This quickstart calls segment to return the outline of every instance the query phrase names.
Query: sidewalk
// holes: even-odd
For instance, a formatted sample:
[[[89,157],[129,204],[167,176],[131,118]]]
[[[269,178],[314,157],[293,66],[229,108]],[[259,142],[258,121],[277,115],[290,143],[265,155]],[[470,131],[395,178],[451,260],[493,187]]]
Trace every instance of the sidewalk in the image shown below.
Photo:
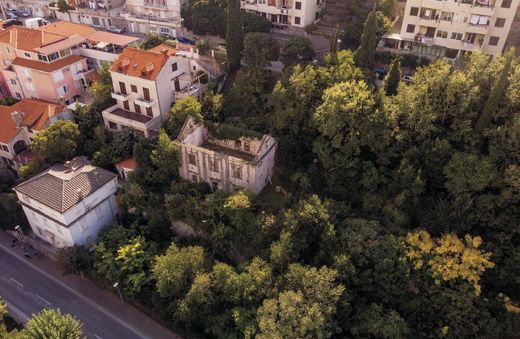
[[[59,284],[64,285],[94,304],[103,312],[111,314],[115,318],[123,322],[131,325],[148,338],[182,338],[129,304],[122,306],[118,296],[105,290],[100,289],[96,284],[89,280],[76,275],[63,275],[59,266],[54,262],[42,255],[29,259],[25,259],[29,265],[45,273],[52,280],[56,280]],[[11,248],[12,237],[3,231],[0,231],[0,246],[4,249],[17,256],[23,258],[23,251],[20,245]]]

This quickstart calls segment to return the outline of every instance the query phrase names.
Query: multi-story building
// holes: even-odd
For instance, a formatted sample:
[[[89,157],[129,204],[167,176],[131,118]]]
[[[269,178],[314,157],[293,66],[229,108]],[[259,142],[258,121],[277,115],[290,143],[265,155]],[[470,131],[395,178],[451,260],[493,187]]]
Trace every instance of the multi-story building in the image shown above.
[[[146,34],[151,33],[156,33],[173,37],[177,36],[177,30],[181,28],[181,6],[185,0],[127,0],[123,10],[121,11],[120,15],[127,23],[128,31],[133,32],[137,32]]]
[[[325,0],[241,0],[241,8],[247,12],[252,12],[267,18],[271,21],[275,29],[285,29],[289,27],[296,27],[303,28],[317,21],[321,16],[325,4]]]
[[[90,165],[89,161],[83,157],[77,157],[63,165],[58,164],[15,187],[15,191],[33,232],[37,236],[58,248],[92,243],[101,229],[111,224],[115,218],[117,211],[115,196],[117,189],[117,175],[107,170]]]
[[[181,164],[178,172],[182,178],[194,182],[205,182],[214,190],[220,189],[230,193],[242,189],[246,189],[257,195],[272,178],[277,144],[275,139],[268,135],[262,135],[255,132],[242,130],[229,126],[217,126],[213,129],[195,121],[192,117],[188,117],[183,126],[177,140],[181,156]],[[233,135],[243,135],[240,137],[231,139],[223,130],[233,129]]]
[[[118,103],[102,112],[106,128],[113,130],[120,130],[124,128],[131,128],[149,138],[160,126],[166,119],[172,104],[178,96],[177,93],[182,93],[193,86],[192,68],[190,69],[190,59],[179,57],[172,54],[171,49],[151,50],[147,51],[134,48],[126,48],[112,66],[111,71],[114,90],[112,96]],[[196,91],[191,91],[189,95],[198,95],[204,90],[199,86]]]
[[[47,17],[51,15],[53,11],[49,7],[49,5],[56,2],[55,0],[2,0],[4,9],[15,9],[23,11],[30,13],[35,17]]]
[[[72,120],[72,112],[63,106],[39,100],[26,99],[18,102],[11,106],[6,106],[0,105],[0,165],[7,166],[14,170],[18,170],[20,166],[25,164],[30,161],[32,157],[29,148],[32,138],[41,131],[57,120]]]
[[[466,52],[481,51],[490,55],[495,56],[503,52],[520,0],[466,0],[448,1],[426,0],[407,0],[404,15],[400,21],[400,31],[384,36],[379,47],[426,56],[432,58],[444,58],[455,59]]]
[[[51,8],[55,17],[60,20],[89,25],[96,27],[101,27],[106,28],[113,25],[117,26],[121,26],[124,24],[118,18],[121,8],[125,2],[124,0],[67,0],[70,7],[68,12],[60,12],[57,6],[57,2],[53,2]]]
[[[87,67],[86,58],[73,54],[72,50],[85,39],[77,35],[68,37],[40,30],[23,27],[12,26],[0,33],[0,55],[3,64],[1,72],[3,85],[8,89],[10,95],[19,99],[28,98],[36,98],[58,103],[71,103],[84,92],[86,85],[84,77]]]

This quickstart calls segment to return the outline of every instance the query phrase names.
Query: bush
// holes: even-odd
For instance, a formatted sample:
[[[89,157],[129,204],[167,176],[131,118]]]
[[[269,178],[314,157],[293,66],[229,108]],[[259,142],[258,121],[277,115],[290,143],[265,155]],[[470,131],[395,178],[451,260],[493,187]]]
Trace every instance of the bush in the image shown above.
[[[269,33],[271,29],[272,25],[270,21],[266,18],[256,14],[250,13],[243,13],[242,15],[243,27],[244,33],[256,32]]]
[[[20,101],[12,97],[5,97],[1,99],[0,100],[0,105],[11,106],[15,104],[15,103]]]
[[[84,245],[74,245],[76,246],[63,248],[59,250],[58,256],[58,260],[63,269],[65,274],[76,273],[89,272],[92,268],[93,263],[92,256],[88,248]]]

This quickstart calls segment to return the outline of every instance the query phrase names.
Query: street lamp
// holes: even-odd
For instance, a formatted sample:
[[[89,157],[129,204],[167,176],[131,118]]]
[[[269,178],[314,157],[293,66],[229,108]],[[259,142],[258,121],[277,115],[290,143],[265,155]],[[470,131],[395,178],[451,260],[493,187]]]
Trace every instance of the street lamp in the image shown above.
[[[115,283],[114,283],[113,287],[117,289],[120,299],[121,302],[124,307],[124,305],[123,298],[119,287],[119,283],[117,282]]]

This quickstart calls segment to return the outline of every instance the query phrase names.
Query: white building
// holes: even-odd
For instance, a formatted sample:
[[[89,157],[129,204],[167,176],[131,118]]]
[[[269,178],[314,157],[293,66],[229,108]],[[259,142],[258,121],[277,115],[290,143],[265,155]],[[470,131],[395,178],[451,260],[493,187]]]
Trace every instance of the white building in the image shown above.
[[[432,58],[439,58],[443,57],[454,59],[467,52],[480,51],[493,56],[502,53],[518,8],[520,0],[451,0],[447,1],[425,0],[407,0],[403,16],[399,19],[397,27],[383,38],[380,44],[380,48],[426,56]]]
[[[317,21],[320,17],[325,4],[325,0],[241,0],[241,8],[247,12],[252,12],[267,18],[271,21],[275,29],[284,29],[288,27],[296,27],[303,28]]]
[[[117,175],[101,168],[93,167],[85,157],[77,157],[63,165],[58,164],[15,187],[14,189],[21,204],[34,234],[58,248],[89,243],[93,242],[101,229],[111,224],[115,218],[117,211],[115,199],[115,193],[117,189]]]
[[[133,32],[137,32],[146,34],[151,33],[156,33],[173,37],[177,36],[178,31],[181,27],[181,7],[185,0],[127,0],[123,10],[121,11],[120,15],[127,23],[128,31]]]
[[[276,140],[272,137],[226,125],[214,126],[206,126],[202,123],[198,123],[191,117],[187,118],[177,139],[181,155],[181,164],[179,171],[180,177],[193,182],[206,182],[214,190],[220,189],[230,193],[244,188],[257,195],[271,179],[273,174],[277,144]],[[243,135],[236,139],[229,139],[231,135]]]
[[[176,56],[173,48],[161,45],[154,49],[146,51],[134,48],[126,48],[112,66],[111,72],[114,91],[112,96],[118,103],[102,112],[106,128],[113,130],[120,130],[124,128],[130,128],[150,138],[152,132],[157,131],[166,119],[173,102],[184,94],[197,96],[201,95],[205,87],[195,82],[197,73],[203,69],[195,62],[187,58]]]

